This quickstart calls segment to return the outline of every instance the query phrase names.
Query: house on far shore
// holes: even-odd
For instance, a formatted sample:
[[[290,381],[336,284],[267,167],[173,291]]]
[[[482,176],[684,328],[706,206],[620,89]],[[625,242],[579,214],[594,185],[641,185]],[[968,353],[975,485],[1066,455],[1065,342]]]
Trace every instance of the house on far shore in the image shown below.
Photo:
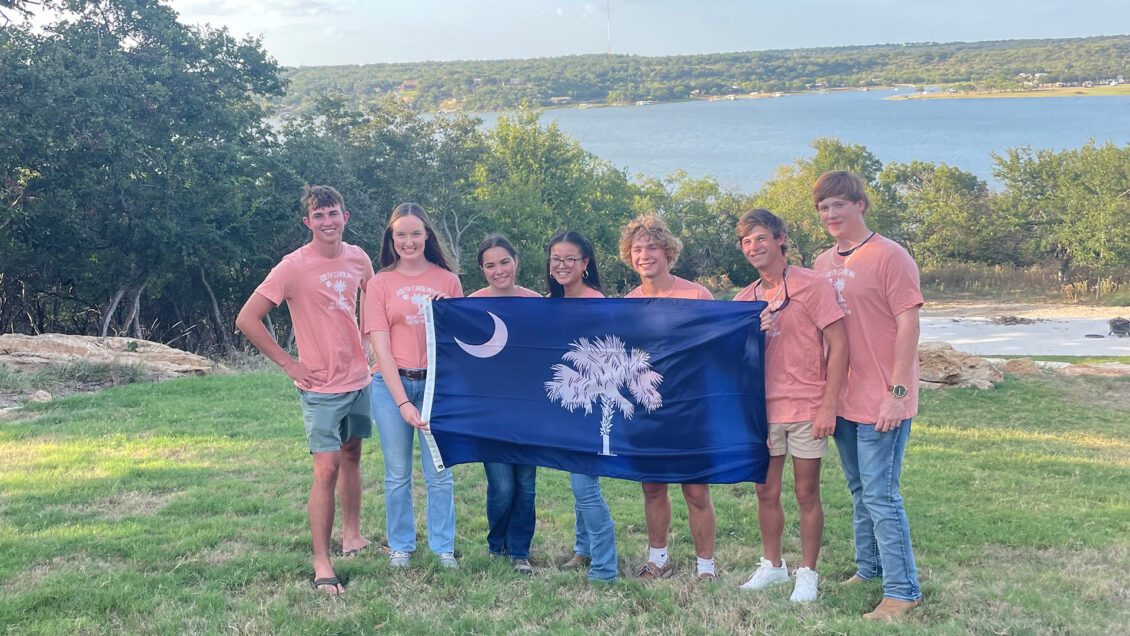
[[[549,98],[550,104],[557,105],[569,104],[572,100],[572,98],[568,96],[558,96]]]
[[[403,80],[398,89],[400,91],[415,91],[418,87],[416,79],[407,79]]]

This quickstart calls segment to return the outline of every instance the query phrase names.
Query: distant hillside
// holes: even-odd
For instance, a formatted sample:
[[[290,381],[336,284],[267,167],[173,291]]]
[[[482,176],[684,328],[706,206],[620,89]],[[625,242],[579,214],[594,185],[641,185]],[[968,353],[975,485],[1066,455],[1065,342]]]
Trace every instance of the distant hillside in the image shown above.
[[[469,61],[310,67],[285,70],[291,86],[279,105],[284,114],[302,110],[321,94],[337,92],[358,103],[394,94],[425,112],[439,109],[488,110],[511,108],[526,102],[536,105],[585,102],[602,103],[628,103],[640,100],[660,101],[756,92],[789,92],[810,89],[910,84],[957,85],[967,89],[1015,89],[1045,84],[1111,80],[1123,75],[1130,77],[1130,35],[1069,39],[1015,40],[962,43],[920,43],[656,57],[587,55],[517,60]]]

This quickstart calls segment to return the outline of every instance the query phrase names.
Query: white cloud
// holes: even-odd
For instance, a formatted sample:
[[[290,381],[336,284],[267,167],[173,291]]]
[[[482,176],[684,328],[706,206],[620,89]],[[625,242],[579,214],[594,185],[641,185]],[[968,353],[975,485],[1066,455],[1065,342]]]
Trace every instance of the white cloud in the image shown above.
[[[329,0],[171,0],[170,4],[185,20],[192,21],[204,18],[248,17],[255,16],[278,19],[321,17],[341,14],[349,11],[356,2],[352,0],[337,2]]]
[[[556,8],[555,13],[558,16],[563,16],[565,12],[563,8],[560,7]]]

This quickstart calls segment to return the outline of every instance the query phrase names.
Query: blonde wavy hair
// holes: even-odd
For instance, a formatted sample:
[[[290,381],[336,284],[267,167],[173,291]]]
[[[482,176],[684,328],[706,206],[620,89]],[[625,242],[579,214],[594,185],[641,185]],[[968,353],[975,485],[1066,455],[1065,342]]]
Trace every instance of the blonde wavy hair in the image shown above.
[[[636,217],[622,229],[619,246],[619,257],[631,269],[631,250],[633,242],[640,236],[649,238],[662,248],[667,258],[669,270],[674,268],[682,251],[682,243],[670,230],[664,221],[657,214],[649,213]]]

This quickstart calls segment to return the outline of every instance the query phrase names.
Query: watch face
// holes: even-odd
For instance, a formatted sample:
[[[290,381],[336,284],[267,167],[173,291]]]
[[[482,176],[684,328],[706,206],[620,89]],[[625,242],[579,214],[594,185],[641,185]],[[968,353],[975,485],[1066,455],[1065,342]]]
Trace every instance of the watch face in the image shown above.
[[[894,396],[898,398],[904,398],[907,394],[907,388],[902,385],[893,385],[888,389]]]

